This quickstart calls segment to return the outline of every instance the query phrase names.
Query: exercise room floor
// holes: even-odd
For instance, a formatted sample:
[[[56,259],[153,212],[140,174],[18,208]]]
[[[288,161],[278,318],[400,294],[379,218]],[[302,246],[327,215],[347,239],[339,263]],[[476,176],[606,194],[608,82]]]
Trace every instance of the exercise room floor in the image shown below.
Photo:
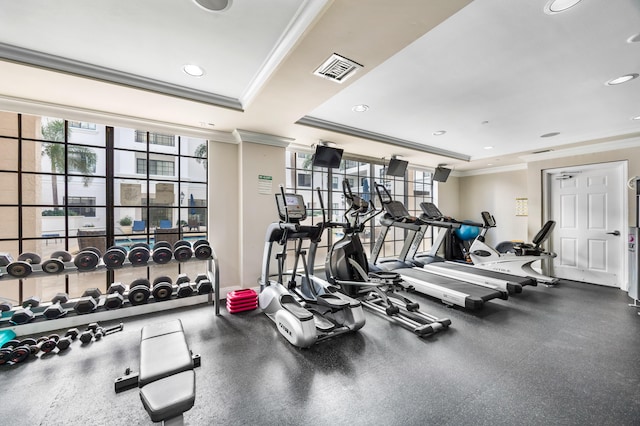
[[[202,355],[202,366],[196,369],[196,405],[185,414],[185,425],[637,425],[640,418],[640,319],[625,292],[615,289],[565,281],[556,287],[528,287],[507,301],[492,301],[477,313],[445,307],[437,301],[414,294],[424,311],[453,320],[450,330],[424,339],[369,312],[366,326],[358,333],[344,335],[303,350],[292,347],[278,333],[273,323],[258,310],[231,316],[222,308],[222,316],[216,317],[210,304],[125,320],[125,330],[83,347],[76,341],[64,355],[52,354],[13,366],[0,366],[3,395],[0,404],[0,425],[146,425],[152,423],[141,404],[137,388],[115,395],[113,382],[129,366],[137,370],[141,326],[181,317],[190,349]]]

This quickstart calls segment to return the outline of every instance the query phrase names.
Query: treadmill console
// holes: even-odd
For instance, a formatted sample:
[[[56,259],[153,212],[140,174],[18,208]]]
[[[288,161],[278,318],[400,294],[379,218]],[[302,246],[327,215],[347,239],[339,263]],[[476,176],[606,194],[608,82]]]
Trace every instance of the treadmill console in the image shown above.
[[[435,220],[443,218],[443,214],[441,212],[434,203],[428,202],[421,202],[420,206],[424,214],[428,219]]]
[[[395,219],[402,219],[410,217],[410,215],[405,206],[401,202],[397,201],[392,201],[382,205],[389,215],[391,215]]]
[[[285,212],[285,206],[282,200],[282,194],[276,194],[276,199],[279,215],[281,220],[287,220],[290,222],[296,223],[305,220],[307,217],[306,207],[302,195],[294,194],[285,194],[286,208]]]

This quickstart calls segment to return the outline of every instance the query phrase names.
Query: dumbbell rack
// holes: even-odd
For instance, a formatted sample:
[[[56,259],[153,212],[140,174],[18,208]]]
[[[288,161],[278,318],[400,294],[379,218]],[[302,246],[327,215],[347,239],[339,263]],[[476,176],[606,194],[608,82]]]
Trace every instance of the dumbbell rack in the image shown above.
[[[126,300],[121,308],[109,310],[101,309],[106,295],[101,296],[98,306],[94,312],[86,314],[78,314],[73,311],[73,307],[78,299],[72,299],[61,305],[70,312],[62,318],[47,320],[38,315],[52,303],[42,303],[37,307],[31,309],[36,315],[36,319],[26,324],[14,325],[9,321],[15,309],[20,308],[19,306],[2,313],[0,320],[0,329],[12,330],[17,336],[37,334],[55,330],[74,327],[92,322],[101,322],[113,320],[125,317],[141,315],[154,312],[205,303],[213,303],[216,317],[220,315],[220,292],[218,258],[212,249],[212,256],[207,259],[207,277],[213,283],[214,289],[213,293],[160,301],[155,301],[152,295],[147,303],[139,305],[132,305]],[[108,271],[107,267],[102,263],[90,271],[79,271],[73,262],[65,262],[65,270],[57,274],[45,273],[39,265],[33,265],[33,272],[27,277],[21,279],[77,273],[103,271]],[[19,279],[6,273],[6,267],[0,267],[0,282]],[[140,265],[132,265],[128,260],[117,270],[130,267],[139,268]],[[172,260],[164,265],[175,263],[186,263]],[[155,264],[151,259],[146,266],[151,266]],[[194,258],[185,262],[203,260]]]

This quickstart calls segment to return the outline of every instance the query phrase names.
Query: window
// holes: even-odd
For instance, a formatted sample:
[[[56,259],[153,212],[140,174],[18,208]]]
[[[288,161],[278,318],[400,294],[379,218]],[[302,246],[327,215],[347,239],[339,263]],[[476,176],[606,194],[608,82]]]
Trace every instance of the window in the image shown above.
[[[310,154],[295,152],[287,152],[286,166],[287,190],[302,195],[306,203],[315,206],[314,214],[320,211],[317,201],[317,195],[312,188],[320,187],[324,202],[327,219],[339,222],[344,221],[344,214],[347,208],[347,203],[343,194],[342,181],[349,182],[352,192],[369,201],[374,201],[376,208],[380,208],[375,189],[375,183],[383,184],[390,192],[393,198],[404,203],[412,215],[418,216],[421,212],[420,205],[421,201],[431,201],[431,173],[408,168],[407,179],[400,177],[386,176],[384,163],[363,162],[355,158],[343,158],[339,169],[314,168],[311,163]],[[399,254],[406,236],[404,230],[398,228],[388,231],[380,256],[385,257]],[[367,223],[365,230],[360,236],[368,256],[372,252],[377,235],[382,231],[378,220],[372,220]],[[322,251],[326,251],[331,244],[342,235],[340,228],[333,228],[327,231],[328,238],[323,237],[319,246],[316,265],[322,260]],[[428,244],[431,238],[428,234],[423,242],[423,246]],[[318,219],[310,216],[309,223],[315,223]],[[314,202],[310,203],[311,198]]]
[[[68,171],[71,173],[88,174],[92,174],[96,172],[96,154],[91,148],[75,146],[69,146],[67,155],[68,167]]]
[[[298,173],[297,178],[297,185],[301,187],[311,187],[311,183],[312,179],[311,178],[311,174],[303,173]]]
[[[135,141],[141,143],[145,143],[147,140],[147,134],[149,135],[149,144],[168,146],[175,146],[175,135],[162,134],[158,133],[148,133],[143,131],[135,130]]]
[[[192,241],[207,238],[208,204],[207,170],[199,153],[208,141],[192,137],[153,134],[99,124],[72,122],[59,118],[0,112],[2,153],[0,157],[0,180],[6,187],[0,198],[0,215],[8,226],[0,227],[0,252],[6,252],[17,258],[19,253],[32,252],[47,260],[56,251],[68,251],[72,256],[93,246],[103,253],[112,245],[129,245],[140,242],[152,245],[156,242],[184,239]],[[69,274],[47,277],[35,274],[27,280],[13,280],[0,287],[0,298],[22,303],[22,298],[33,295],[49,301],[56,293],[65,292],[72,297],[79,297],[87,287],[98,287],[104,292],[109,284],[116,281],[130,283],[137,277],[150,275],[155,271],[123,268],[116,270],[97,269],[89,275]],[[204,272],[201,262],[163,264],[163,272],[172,277],[182,273],[193,275]],[[176,149],[165,149],[160,153],[154,153],[146,143],[133,148],[134,140],[149,136],[150,141],[174,145]]]
[[[170,161],[158,160],[151,159],[149,162],[149,166],[148,175],[175,176],[175,163]],[[143,158],[137,158],[136,169],[136,173],[146,175],[147,173],[147,160]]]
[[[96,217],[96,197],[68,197],[67,202],[68,206],[68,211],[74,213],[78,216],[91,217]]]
[[[67,126],[80,129],[91,130],[96,131],[97,127],[95,123],[82,122],[76,121],[69,121]]]

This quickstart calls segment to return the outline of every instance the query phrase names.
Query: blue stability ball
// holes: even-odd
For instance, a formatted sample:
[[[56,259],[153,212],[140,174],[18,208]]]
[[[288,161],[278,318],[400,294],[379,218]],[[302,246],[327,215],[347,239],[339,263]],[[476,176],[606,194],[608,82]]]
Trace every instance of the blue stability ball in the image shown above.
[[[463,225],[455,230],[455,234],[460,240],[466,241],[474,239],[478,236],[480,231],[478,227],[474,226],[468,225],[463,224]]]

